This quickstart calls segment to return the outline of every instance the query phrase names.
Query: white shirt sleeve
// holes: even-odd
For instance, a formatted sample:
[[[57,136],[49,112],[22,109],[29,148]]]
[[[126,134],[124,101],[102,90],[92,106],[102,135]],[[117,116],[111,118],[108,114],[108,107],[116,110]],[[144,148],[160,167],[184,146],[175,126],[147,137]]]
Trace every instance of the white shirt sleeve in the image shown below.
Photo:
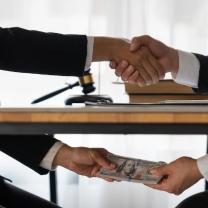
[[[179,56],[179,69],[177,74],[175,80],[176,83],[184,85],[195,88],[198,88],[199,73],[200,69],[200,65],[199,61],[195,55],[191,53],[178,50]]]
[[[94,37],[87,37],[87,42],[88,40],[87,47],[87,54],[85,66],[85,71],[88,71],[91,65],[92,61],[93,52],[94,42]]]
[[[53,167],[52,164],[55,157],[60,148],[64,145],[61,141],[59,141],[55,143],[49,150],[45,156],[42,160],[39,166],[50,171],[55,169],[57,167]]]
[[[201,157],[197,160],[197,164],[200,172],[207,181],[208,181],[208,155],[204,155],[206,156]]]

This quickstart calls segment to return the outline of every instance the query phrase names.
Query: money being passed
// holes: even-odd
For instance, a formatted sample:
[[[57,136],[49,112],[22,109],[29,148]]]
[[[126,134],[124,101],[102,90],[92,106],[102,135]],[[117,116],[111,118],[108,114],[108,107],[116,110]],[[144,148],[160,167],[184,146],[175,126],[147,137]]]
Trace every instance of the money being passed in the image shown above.
[[[152,175],[149,171],[153,168],[159,167],[165,164],[164,162],[155,162],[138,159],[130,158],[116,155],[112,154],[108,154],[107,159],[116,165],[116,168],[113,170],[108,170],[103,168],[102,167],[98,173],[98,176],[103,177],[109,178],[121,181],[125,181],[141,183],[146,184],[156,184],[160,182],[162,178],[162,177]]]

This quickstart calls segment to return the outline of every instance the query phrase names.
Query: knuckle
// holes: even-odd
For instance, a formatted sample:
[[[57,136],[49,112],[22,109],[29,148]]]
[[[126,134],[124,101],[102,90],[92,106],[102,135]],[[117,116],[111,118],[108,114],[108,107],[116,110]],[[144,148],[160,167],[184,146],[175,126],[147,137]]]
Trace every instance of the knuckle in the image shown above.
[[[145,81],[150,82],[152,82],[152,80],[146,73]]]
[[[141,52],[145,59],[146,58],[147,58],[149,54],[149,49],[146,47],[142,47],[140,51],[141,51]]]
[[[132,43],[133,42],[137,41],[139,37],[133,37],[132,39]]]
[[[135,83],[135,79],[131,78],[129,78],[128,82],[133,83]]]
[[[167,191],[169,193],[175,193],[175,189],[171,187],[172,188],[168,188]]]
[[[137,81],[139,82],[137,82],[139,86],[139,87],[143,87],[144,86],[144,82],[140,80]]]
[[[126,80],[124,76],[121,76],[122,81],[124,81],[125,83]]]
[[[117,73],[119,72],[115,72],[115,74],[118,78],[119,77],[121,76]]]
[[[147,39],[151,39],[151,36],[149,35],[144,35],[142,36],[143,38],[149,40]]]
[[[182,160],[186,160],[188,158],[186,156],[182,156],[181,159]]]
[[[118,69],[114,72],[118,75],[116,76],[121,76],[122,72]]]
[[[178,188],[176,189],[174,194],[177,195],[179,195],[183,192]]]
[[[149,72],[152,77],[156,79],[158,78],[158,74],[154,69],[150,69],[149,67]]]
[[[170,188],[170,192],[176,195],[179,195],[181,192],[179,187],[173,186]]]

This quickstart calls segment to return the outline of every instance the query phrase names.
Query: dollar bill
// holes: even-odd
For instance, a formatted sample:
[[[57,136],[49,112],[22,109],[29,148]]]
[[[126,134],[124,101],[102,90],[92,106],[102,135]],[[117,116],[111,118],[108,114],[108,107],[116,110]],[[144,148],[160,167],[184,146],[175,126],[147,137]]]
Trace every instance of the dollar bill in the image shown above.
[[[159,167],[165,164],[164,162],[156,162],[144,160],[125,157],[112,154],[108,154],[107,159],[116,165],[116,168],[113,170],[109,170],[102,168],[100,170],[97,176],[109,178],[121,181],[125,181],[141,183],[146,184],[156,184],[160,182],[162,178],[162,177],[152,175],[149,171],[153,168]]]

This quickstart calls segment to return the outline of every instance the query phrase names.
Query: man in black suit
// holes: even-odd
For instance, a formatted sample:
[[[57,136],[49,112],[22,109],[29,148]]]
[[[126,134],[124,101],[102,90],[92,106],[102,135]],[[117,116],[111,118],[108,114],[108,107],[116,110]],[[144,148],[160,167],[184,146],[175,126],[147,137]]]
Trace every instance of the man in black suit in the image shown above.
[[[90,177],[95,177],[97,172],[100,167],[105,167],[109,169],[114,168],[114,165],[107,161],[106,156],[108,152],[104,149],[98,148],[85,148],[81,147],[73,148],[67,145],[62,143],[54,138],[50,136],[44,135],[33,135],[21,136],[23,135],[15,136],[1,135],[0,144],[0,150],[4,152],[40,174],[47,174],[51,168],[51,170],[55,168],[59,165],[77,173],[78,174]],[[0,205],[3,205],[5,207],[57,207],[57,206],[47,201],[22,190],[9,183],[2,177],[0,177]],[[44,166],[43,157],[48,157],[48,161],[49,160],[53,159],[52,164],[49,163],[50,168]],[[60,147],[57,151],[55,146]],[[49,153],[53,149],[54,153]],[[110,181],[110,178],[105,180]]]
[[[129,43],[124,40],[116,38],[96,37],[88,37],[84,35],[65,35],[53,33],[45,33],[37,31],[30,31],[19,28],[0,28],[0,69],[18,72],[68,76],[82,76],[84,72],[89,69],[91,62],[96,61],[104,61],[115,60],[119,62],[124,59],[130,63],[142,74],[147,82],[152,76],[155,83],[165,75],[162,67],[156,59],[152,55],[149,50],[145,49],[133,53],[129,51]],[[96,176],[97,171],[102,167],[111,169],[115,166],[106,159],[107,151],[103,149],[81,148],[73,148],[57,140],[50,136],[45,135],[31,136],[33,135],[21,136],[16,136],[0,135],[0,150],[21,162],[35,171],[40,174],[45,174],[49,171],[60,165],[81,175],[84,175],[89,177]],[[31,194],[19,189],[6,181],[4,177],[0,177],[0,205],[6,207],[57,207],[57,206]],[[137,77],[137,71],[134,76]],[[109,178],[105,180],[111,181]]]
[[[143,36],[134,38],[131,43],[130,51],[134,51],[138,50],[142,47],[148,47],[151,52],[158,60],[165,70],[165,72],[171,72],[173,78],[177,83],[185,85],[192,87],[195,92],[204,93],[208,93],[208,56],[204,56],[200,54],[194,54],[178,50],[167,46],[163,43],[149,36]],[[163,167],[152,170],[152,174],[165,177],[158,185],[149,186],[155,189],[161,190],[178,195],[204,177],[208,181],[208,154],[197,159],[186,157],[182,157],[168,164]],[[190,197],[176,207],[178,208],[204,208],[208,207],[208,192],[203,192]],[[134,83],[136,81],[131,79],[131,73],[127,70],[131,67],[128,62],[120,63],[116,62],[112,62],[111,65],[112,68],[116,68],[116,74],[122,77],[123,80],[127,80]]]

